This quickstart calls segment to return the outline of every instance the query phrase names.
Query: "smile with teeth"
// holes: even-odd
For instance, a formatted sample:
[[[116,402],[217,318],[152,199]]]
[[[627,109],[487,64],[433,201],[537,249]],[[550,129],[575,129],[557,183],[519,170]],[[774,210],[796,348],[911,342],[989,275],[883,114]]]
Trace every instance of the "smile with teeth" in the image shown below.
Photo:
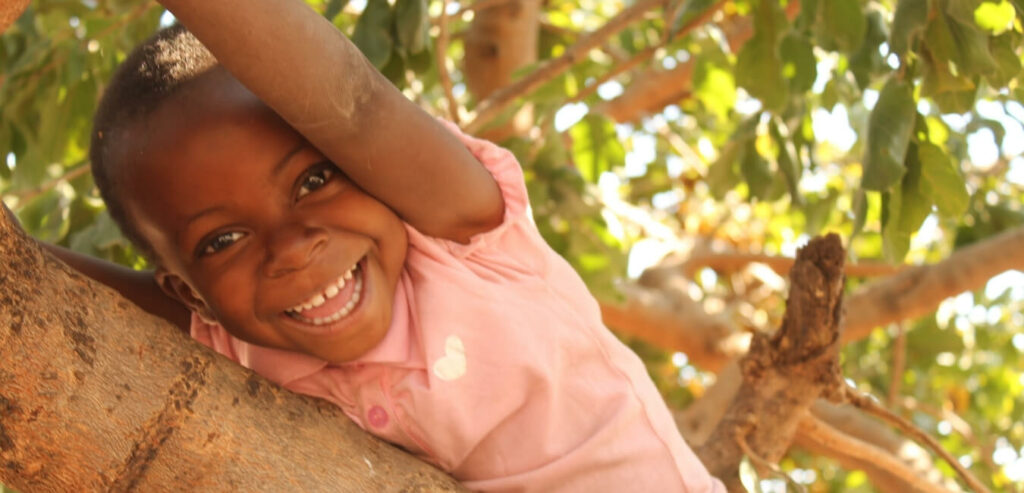
[[[321,292],[314,295],[304,302],[286,310],[285,313],[291,317],[305,323],[315,325],[323,325],[333,323],[347,316],[358,303],[362,294],[363,280],[360,264],[356,264]],[[348,301],[342,305],[343,299],[334,299],[340,295],[347,293]],[[324,304],[335,310],[325,313]]]

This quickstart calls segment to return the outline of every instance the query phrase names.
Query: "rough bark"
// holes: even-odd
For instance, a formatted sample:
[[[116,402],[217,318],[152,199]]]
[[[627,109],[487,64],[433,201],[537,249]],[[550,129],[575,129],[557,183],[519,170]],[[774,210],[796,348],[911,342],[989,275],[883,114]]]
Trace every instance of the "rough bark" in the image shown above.
[[[717,427],[697,453],[712,473],[722,479],[731,491],[743,491],[738,476],[738,467],[745,453],[758,461],[777,462],[790,446],[799,424],[816,398],[836,394],[841,381],[838,358],[842,304],[844,249],[835,234],[813,240],[799,251],[791,273],[792,286],[786,306],[786,314],[780,329],[772,336],[754,335],[749,353],[740,362],[743,379],[740,390]]]
[[[28,4],[30,0],[0,0],[0,33],[4,32],[20,15]]]
[[[170,325],[139,310],[112,291],[85,278],[43,252],[0,212],[0,374],[0,481],[26,493],[46,491],[462,491],[452,478],[360,430],[333,405],[287,392],[193,342]]]

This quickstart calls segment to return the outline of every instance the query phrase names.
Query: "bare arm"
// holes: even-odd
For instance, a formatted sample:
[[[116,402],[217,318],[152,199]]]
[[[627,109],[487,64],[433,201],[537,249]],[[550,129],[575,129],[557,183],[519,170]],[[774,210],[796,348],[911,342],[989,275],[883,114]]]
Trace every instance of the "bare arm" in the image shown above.
[[[431,117],[407,99],[368,63],[355,46],[336,28],[300,0],[161,0],[214,54],[229,71],[333,161],[359,185],[396,211],[403,219],[426,234],[461,241],[495,226],[502,220],[503,204],[496,182],[459,141]]]
[[[42,247],[80,273],[117,291],[130,301],[149,313],[167,320],[188,334],[190,323],[190,313],[184,305],[166,295],[156,283],[153,272],[147,271],[136,271],[116,264],[91,257],[55,245],[39,242]]]

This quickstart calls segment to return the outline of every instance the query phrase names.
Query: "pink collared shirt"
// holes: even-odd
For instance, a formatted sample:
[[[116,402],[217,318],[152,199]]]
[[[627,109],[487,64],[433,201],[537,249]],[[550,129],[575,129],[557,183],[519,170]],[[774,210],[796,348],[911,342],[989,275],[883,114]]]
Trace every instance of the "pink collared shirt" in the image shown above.
[[[394,299],[393,321],[382,343],[357,360],[332,366],[307,355],[254,346],[234,338],[220,326],[208,324],[193,316],[191,333],[195,339],[290,390],[329,400],[366,430],[446,470],[472,490],[540,492],[721,492],[725,487],[707,471],[681,437],[670,414],[639,358],[603,326],[597,304],[573,269],[544,242],[533,223],[520,167],[511,153],[488,142],[466,136],[448,124],[499,183],[506,206],[504,223],[464,244],[428,237],[408,226],[409,251]]]

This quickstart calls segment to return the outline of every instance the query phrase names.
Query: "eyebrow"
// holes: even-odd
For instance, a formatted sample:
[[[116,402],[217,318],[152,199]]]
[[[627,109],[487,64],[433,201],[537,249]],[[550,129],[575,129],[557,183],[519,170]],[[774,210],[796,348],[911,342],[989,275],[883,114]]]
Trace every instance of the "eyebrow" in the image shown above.
[[[295,147],[285,154],[274,166],[270,173],[275,176],[281,173],[288,163],[298,153],[309,145],[303,141],[298,143]],[[186,219],[185,223],[186,229],[195,221],[203,216],[225,209],[219,205],[215,205],[201,210],[191,215]]]
[[[296,146],[283,156],[281,160],[273,167],[271,173],[276,176],[281,173],[281,172],[295,155],[302,150],[307,147],[307,144],[303,141],[297,144]]]

